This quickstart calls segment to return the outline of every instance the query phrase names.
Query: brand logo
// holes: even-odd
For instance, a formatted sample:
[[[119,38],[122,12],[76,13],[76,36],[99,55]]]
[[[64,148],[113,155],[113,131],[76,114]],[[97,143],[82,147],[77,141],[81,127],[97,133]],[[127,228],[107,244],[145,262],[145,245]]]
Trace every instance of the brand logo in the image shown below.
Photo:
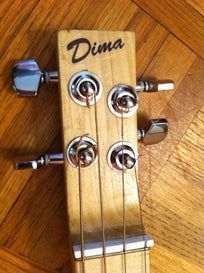
[[[88,39],[84,38],[81,38],[74,40],[67,45],[67,50],[73,50],[72,61],[72,63],[76,63],[81,61],[87,57],[90,54],[94,56],[98,54],[104,53],[108,51],[109,52],[113,50],[121,49],[124,45],[125,43],[121,40],[123,39],[118,39],[114,42],[108,41],[110,42],[105,42],[101,44],[97,44],[95,41],[93,44],[93,46]],[[81,50],[81,47],[83,47],[83,50]]]

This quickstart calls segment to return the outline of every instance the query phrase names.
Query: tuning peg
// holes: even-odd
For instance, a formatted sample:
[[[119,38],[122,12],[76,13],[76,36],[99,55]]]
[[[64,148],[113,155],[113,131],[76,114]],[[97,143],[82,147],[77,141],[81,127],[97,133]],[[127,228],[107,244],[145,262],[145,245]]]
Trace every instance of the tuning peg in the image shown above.
[[[53,165],[60,165],[64,163],[64,156],[62,153],[59,153],[55,154],[46,154],[39,157],[37,159],[26,161],[17,162],[15,165],[15,167],[17,170],[30,169],[37,169],[43,166],[52,164]]]
[[[169,91],[174,89],[174,82],[172,81],[161,82],[143,81],[138,81],[137,85],[136,86],[136,91],[139,92],[154,92]]]
[[[46,72],[42,72],[39,68],[37,62],[33,59],[28,59],[26,60],[21,60],[17,62],[13,69],[12,75],[13,81],[13,87],[16,92],[18,96],[37,96],[40,86],[40,84],[45,83],[45,84],[52,83],[58,83],[58,71]],[[174,89],[174,81],[160,82],[142,81],[138,81],[136,88],[136,92],[152,92],[169,91]]]
[[[168,121],[164,118],[160,118],[162,119],[151,119],[149,122],[148,126],[144,129],[139,129],[137,132],[138,140],[140,140],[146,145],[156,144],[163,140],[166,136],[168,131]]]
[[[14,89],[19,96],[37,96],[39,89],[41,83],[46,83],[54,82],[58,81],[58,73],[57,71],[51,72],[42,72],[39,68],[38,64],[37,63],[34,59],[30,59],[26,60],[22,60],[18,61],[14,67],[12,72],[13,86]]]

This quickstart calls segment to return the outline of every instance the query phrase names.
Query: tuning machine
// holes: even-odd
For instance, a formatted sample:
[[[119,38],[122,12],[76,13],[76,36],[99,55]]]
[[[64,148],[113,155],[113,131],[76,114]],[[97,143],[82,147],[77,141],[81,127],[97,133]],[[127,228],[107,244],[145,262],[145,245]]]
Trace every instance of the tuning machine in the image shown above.
[[[58,153],[54,154],[45,154],[40,156],[35,159],[25,160],[19,161],[21,162],[16,162],[15,167],[17,170],[30,169],[34,169],[32,170],[38,169],[44,166],[49,165],[60,165],[64,164],[64,157],[63,153]]]
[[[141,80],[137,82],[136,89],[137,92],[146,92],[150,93],[153,92],[170,91],[174,89],[174,82],[172,81],[162,81],[158,82],[150,81],[141,81]]]
[[[48,72],[42,72],[39,67],[37,63],[34,59],[29,59],[27,60],[21,60],[14,66],[12,74],[13,82],[13,86],[18,96],[37,96],[41,84],[58,83],[58,71]],[[121,92],[117,93],[114,89],[113,95],[116,95],[117,107],[113,109],[119,116],[121,115],[120,111],[122,111],[127,104],[129,109],[133,109],[132,112],[136,111],[137,105],[137,92],[147,92],[168,91],[174,89],[174,84],[172,81],[164,82],[156,82],[138,81],[135,89],[131,89],[131,101],[128,96],[128,100],[125,92],[123,97]],[[164,119],[156,119],[150,120],[148,126],[143,129],[139,129],[137,132],[137,136],[138,140],[143,142],[146,145],[156,144],[165,138],[167,134],[168,130],[168,124],[167,120],[163,118]],[[65,157],[61,152],[57,154],[46,154],[41,156],[36,159],[27,161],[18,162],[16,165],[16,169],[37,169],[43,166],[52,164],[55,165],[60,165],[64,163]],[[119,86],[122,88],[121,90],[126,92],[129,87]],[[130,161],[128,157],[128,165]],[[78,84],[78,78],[76,78],[77,82]],[[120,91],[120,88],[116,90]],[[132,108],[129,106],[134,106]],[[127,115],[129,115],[129,111]]]
[[[27,60],[21,60],[17,62],[13,68],[12,74],[13,86],[13,87],[16,92],[18,96],[37,96],[41,84],[45,82],[45,84],[58,82],[58,73],[57,71],[49,72],[42,72],[39,67],[37,63],[34,59],[29,59]]]
[[[13,83],[13,87],[16,92],[18,96],[37,96],[41,84],[58,83],[58,71],[46,72],[42,72],[39,67],[37,63],[34,59],[29,59],[25,60],[21,60],[17,62],[13,69],[12,75]],[[174,89],[174,82],[172,81],[155,82],[149,81],[138,81],[136,87],[136,92],[154,92],[169,91]]]
[[[149,120],[149,123],[147,127],[143,129],[138,129],[137,134],[138,140],[143,142],[143,144],[148,145],[156,144],[160,142],[166,137],[168,130],[168,121],[164,118],[160,119],[153,119]],[[33,169],[33,170],[43,167],[41,166],[54,165],[60,165],[64,164],[64,162],[65,158],[63,153],[57,153],[55,154],[46,154],[36,158],[37,159],[32,159],[27,161],[23,161],[17,162],[15,166],[17,170],[28,169]],[[132,152],[127,149],[128,159],[127,161],[129,165],[132,164],[131,167],[127,166],[127,169],[132,168],[134,161],[133,163],[132,157],[134,160],[134,156],[131,155]],[[71,143],[67,149],[67,153],[68,161],[71,161],[71,165],[75,165],[73,163],[74,156],[71,157],[70,158],[69,152],[70,148],[69,147],[72,147],[72,141]],[[111,160],[108,165],[115,166],[113,162]],[[108,152],[111,154],[112,150]],[[134,151],[133,147],[132,150]],[[74,155],[73,152],[71,153]],[[95,142],[94,145],[96,144]]]
[[[143,129],[138,129],[137,133],[137,137],[140,142],[141,140],[143,144],[148,145],[156,144],[160,142],[167,136],[168,130],[168,121],[164,118],[160,118],[162,119],[150,119],[148,125]]]

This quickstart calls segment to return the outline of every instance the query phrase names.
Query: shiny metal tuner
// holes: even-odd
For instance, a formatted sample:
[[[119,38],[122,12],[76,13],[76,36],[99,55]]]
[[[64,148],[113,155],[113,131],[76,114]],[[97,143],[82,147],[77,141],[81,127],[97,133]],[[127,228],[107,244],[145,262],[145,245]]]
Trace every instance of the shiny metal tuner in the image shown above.
[[[28,59],[26,60],[21,60],[17,62],[13,69],[12,75],[13,81],[13,87],[19,96],[37,96],[41,83],[58,83],[58,71],[46,72],[42,72],[39,68],[37,62],[33,59]],[[174,81],[162,81],[158,82],[148,81],[143,81],[141,80],[137,82],[136,89],[137,92],[154,92],[169,91],[174,89]]]
[[[87,70],[84,70],[74,74],[71,78],[69,82],[69,93],[74,102],[82,106],[89,106],[94,104],[100,99],[102,92],[102,85],[99,78],[93,73]]]
[[[40,86],[41,83],[45,83],[54,82],[58,81],[58,73],[57,71],[51,72],[42,72],[39,68],[38,64],[37,63],[34,59],[29,59],[25,60],[19,60],[13,68],[12,75],[13,83],[13,87],[16,92],[18,96],[26,96],[30,97],[37,96]]]
[[[172,81],[155,82],[151,81],[138,81],[137,85],[136,86],[136,91],[139,92],[157,92],[166,91],[170,91],[174,89],[174,82]]]
[[[129,117],[133,115],[134,115],[137,110],[138,106],[138,96],[136,90],[130,86],[125,84],[118,84],[111,89],[108,96],[108,106],[110,110],[115,116],[122,117]]]
[[[149,122],[148,126],[144,129],[140,129],[137,131],[137,135],[138,139],[139,140],[143,142],[143,144],[148,145],[156,144],[163,140],[166,136],[168,132],[168,121],[164,118],[160,118],[162,119],[151,119]]]
[[[130,170],[134,167],[138,157],[138,155],[135,148],[131,143],[124,141],[119,141],[111,146],[109,150],[107,155],[107,159],[109,167],[115,171],[120,172],[125,172]]]
[[[52,164],[53,165],[60,165],[64,164],[64,155],[61,153],[57,153],[59,154],[46,154],[39,157],[35,159],[31,160],[22,161],[18,162],[15,164],[15,168],[18,170],[28,169],[32,169],[34,170],[40,168],[40,167]]]
[[[75,138],[69,143],[67,148],[66,155],[68,161],[73,167],[77,167],[86,168],[91,166],[95,164],[98,158],[97,144],[96,144],[95,140],[91,138],[86,135],[82,136],[79,136]]]

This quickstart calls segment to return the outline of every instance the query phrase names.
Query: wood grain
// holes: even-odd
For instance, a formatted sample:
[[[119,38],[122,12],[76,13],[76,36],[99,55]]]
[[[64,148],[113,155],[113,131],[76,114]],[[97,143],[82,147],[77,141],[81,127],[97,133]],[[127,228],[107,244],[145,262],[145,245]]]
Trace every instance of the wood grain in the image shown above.
[[[0,60],[0,193],[0,243],[16,254],[27,257],[31,269],[33,263],[64,273],[70,272],[70,260],[63,186],[63,169],[55,167],[42,169],[36,172],[14,172],[12,161],[17,154],[42,154],[47,151],[57,152],[62,150],[61,140],[59,106],[57,86],[43,86],[37,99],[17,99],[11,87],[11,69],[16,60],[24,58],[36,58],[42,69],[53,70],[57,69],[57,32],[61,29],[85,29],[126,30],[135,31],[137,38],[136,46],[137,72],[138,78],[174,79],[176,87],[175,92],[156,94],[140,94],[139,126],[143,126],[148,118],[157,118],[164,115],[170,122],[169,134],[165,141],[158,145],[146,147],[139,145],[140,160],[139,167],[140,188],[143,197],[142,206],[147,233],[153,233],[156,245],[151,252],[151,273],[176,272],[203,273],[203,250],[200,242],[203,238],[203,222],[198,220],[203,218],[203,207],[201,202],[195,201],[201,198],[203,185],[203,148],[200,136],[204,123],[200,122],[203,103],[203,75],[204,71],[203,52],[203,8],[202,1],[191,0],[170,2],[164,1],[141,1],[142,9],[130,0],[115,0],[35,1],[10,1],[2,0],[0,6]],[[2,268],[1,272],[18,272],[15,266],[17,262],[14,258],[12,266]]]
[[[203,58],[204,56],[203,41],[204,43],[204,20],[203,15],[191,6],[187,1],[183,0],[176,1],[176,0],[172,1],[164,0],[159,1],[155,0],[151,1],[145,0],[132,0],[146,12],[151,15],[154,19],[160,23],[176,36],[179,39],[196,53]],[[202,9],[202,4],[198,5],[196,2],[192,5],[195,6],[200,10]]]
[[[204,3],[203,1],[195,0],[184,0],[189,4],[203,16],[204,16]]]
[[[81,182],[79,180],[79,170],[70,165],[68,161],[65,162],[65,180],[67,199],[67,208],[72,244],[81,243],[80,216],[80,204],[82,204],[83,216],[83,221],[84,243],[92,240],[101,241],[102,228],[101,217],[104,219],[105,239],[112,239],[123,236],[123,196],[122,177],[121,173],[111,170],[107,163],[107,155],[108,151],[112,145],[122,140],[122,134],[124,134],[124,140],[136,146],[137,138],[135,131],[137,127],[136,120],[136,115],[124,119],[123,124],[123,133],[122,130],[121,119],[112,114],[108,108],[107,101],[108,94],[113,87],[121,83],[132,86],[136,86],[135,53],[135,37],[133,32],[81,31],[74,30],[70,31],[60,31],[58,35],[59,68],[60,78],[60,91],[62,122],[62,126],[64,149],[64,154],[66,154],[68,145],[75,137],[87,134],[97,142],[97,134],[100,165],[96,164],[88,168],[82,169],[80,174],[81,178]],[[69,91],[67,87],[72,76],[73,76],[76,72],[87,70],[98,76],[102,85],[102,95],[96,106],[87,107],[83,107],[74,102],[68,94]],[[126,213],[125,222],[127,232],[126,235],[142,235],[142,226],[136,180],[135,170],[134,168],[125,173],[124,177],[125,181],[125,209]],[[94,42],[98,45],[112,41],[112,44],[120,38],[125,46],[114,50],[96,55],[89,54],[85,59],[75,64],[72,62],[73,50],[69,52],[66,45],[78,38],[87,38],[93,46]],[[85,266],[88,272],[103,272],[101,265],[101,259],[86,261]],[[108,266],[117,267],[117,272],[122,272],[121,262],[124,256],[117,256],[117,258],[113,257],[109,257],[107,262]],[[131,262],[126,266],[129,271],[134,271],[135,264]],[[142,257],[144,255],[136,253],[135,255],[130,255],[129,261],[135,260],[138,255]],[[144,263],[137,263],[138,272],[144,270]],[[84,48],[79,47],[77,56],[82,56],[84,53]],[[80,198],[79,187],[79,182],[82,183],[82,193]],[[100,206],[102,206],[103,212],[102,216]],[[97,123],[95,119],[95,112],[96,110]],[[102,198],[100,198],[100,190],[102,193]],[[79,272],[83,271],[78,267]],[[100,112],[103,116],[102,120]],[[102,186],[100,189],[100,182]]]
[[[55,273],[55,271],[49,270],[45,268],[41,267],[40,267],[36,264],[30,261],[15,254],[4,248],[0,248],[0,272],[4,272],[13,273],[13,272],[20,273],[26,272],[27,273]]]
[[[134,273],[135,271],[139,273],[141,273],[145,272],[150,273],[149,258],[149,252],[145,250],[145,255],[143,251],[138,251],[140,252],[126,253],[127,272]],[[120,272],[124,272],[124,259],[123,255],[115,255],[113,256],[108,256],[106,259],[106,268],[107,272],[113,272],[115,271]],[[85,271],[88,272],[97,272],[102,273],[104,272],[103,265],[103,259],[101,258],[97,258],[95,259],[90,259],[85,261]],[[77,262],[76,267],[76,273],[81,272],[83,272],[81,268],[81,266],[80,262]],[[145,266],[146,263],[146,268]]]
[[[203,246],[204,232],[203,228],[204,222],[204,208],[202,200],[203,198],[203,185],[197,181],[203,181],[204,177],[204,168],[202,162],[204,155],[204,140],[203,136],[204,110],[203,106],[196,115],[190,126],[186,131],[180,142],[160,172],[152,187],[150,192],[145,197],[143,205],[151,211],[151,216],[145,216],[146,227],[149,232],[153,232],[155,240],[159,240],[161,246],[166,248],[174,255],[180,256],[191,262],[191,272],[203,272],[203,259],[204,251]],[[157,222],[158,230],[152,221],[153,217]],[[165,219],[163,222],[158,219]],[[188,263],[183,262],[187,267]],[[157,272],[164,272],[162,269]],[[164,231],[161,234],[160,230]]]

